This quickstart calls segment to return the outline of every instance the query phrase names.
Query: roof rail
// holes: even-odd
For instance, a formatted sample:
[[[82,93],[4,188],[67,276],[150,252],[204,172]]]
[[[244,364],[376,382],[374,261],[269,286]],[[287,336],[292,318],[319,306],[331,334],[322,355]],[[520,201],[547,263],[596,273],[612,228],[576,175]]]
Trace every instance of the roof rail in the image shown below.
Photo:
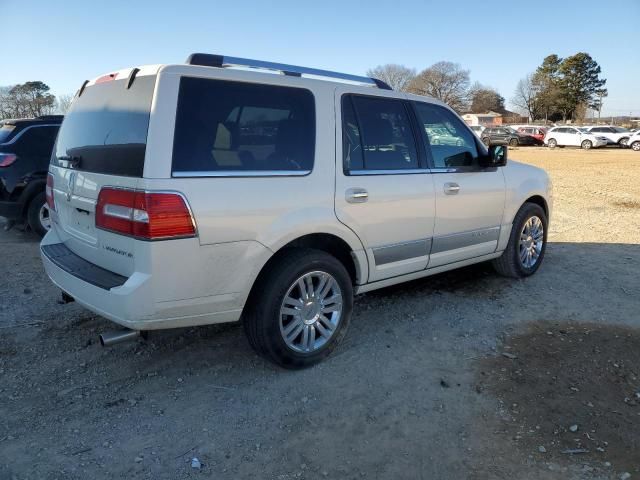
[[[288,76],[295,76],[310,75],[337,79],[360,83],[386,90],[393,90],[388,84],[378,79],[370,77],[353,75],[349,74],[305,67],[250,59],[212,54],[198,53],[193,53],[187,58],[186,63],[190,65],[196,65],[223,68],[236,66],[274,71],[278,71]]]
[[[61,120],[64,118],[64,115],[41,115],[35,118],[42,120],[50,121]]]

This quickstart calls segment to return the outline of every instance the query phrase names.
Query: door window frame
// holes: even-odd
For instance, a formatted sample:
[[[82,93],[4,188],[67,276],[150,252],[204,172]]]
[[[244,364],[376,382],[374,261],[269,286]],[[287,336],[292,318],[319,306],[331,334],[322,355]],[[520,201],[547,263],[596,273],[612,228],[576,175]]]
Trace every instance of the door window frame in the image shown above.
[[[392,97],[345,92],[340,97],[341,131],[339,141],[342,150],[341,155],[342,171],[345,176],[391,175],[427,174],[431,172],[429,165],[433,164],[428,159],[429,154],[424,144],[420,139],[419,134],[419,127],[415,113],[409,102],[405,99]],[[362,140],[361,122],[356,108],[352,100],[355,97],[367,98],[377,100],[398,102],[402,105],[407,116],[411,130],[411,138],[413,139],[418,161],[418,168],[378,170],[370,169],[358,169],[350,170],[346,168],[344,147],[344,137],[345,115],[344,102],[349,100]]]
[[[419,128],[420,122],[417,110],[417,104],[424,104],[434,108],[445,110],[457,117],[455,113],[440,105],[433,103],[422,101],[411,100],[410,102],[414,118],[418,127],[419,133],[421,135],[423,147],[426,151],[426,156],[428,163],[428,168],[431,173],[459,173],[482,172],[492,172],[497,171],[497,167],[483,167],[479,165],[452,167],[436,167],[428,137],[423,127]],[[485,145],[462,119],[457,118],[462,127],[466,128],[475,144],[479,156],[482,155],[488,155],[488,151]],[[488,127],[482,132],[484,136],[485,131],[492,129],[492,127]],[[491,136],[491,131],[488,135]]]

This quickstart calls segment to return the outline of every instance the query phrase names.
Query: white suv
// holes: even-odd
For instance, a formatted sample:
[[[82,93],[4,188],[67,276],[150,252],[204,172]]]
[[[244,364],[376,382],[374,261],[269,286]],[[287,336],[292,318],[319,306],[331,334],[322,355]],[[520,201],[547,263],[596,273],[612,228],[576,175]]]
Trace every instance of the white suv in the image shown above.
[[[607,138],[593,134],[582,128],[566,126],[564,127],[555,127],[547,131],[543,143],[551,148],[558,146],[562,147],[569,146],[575,146],[580,147],[586,150],[593,148],[606,146],[608,142]]]
[[[606,138],[609,144],[616,144],[622,147],[626,147],[629,137],[633,134],[628,129],[614,126],[601,125],[599,126],[594,126],[586,127],[586,130],[593,134]]]
[[[550,180],[543,170],[515,162],[506,163],[507,147],[495,146],[487,150],[457,114],[438,100],[393,91],[379,80],[318,70],[207,54],[193,54],[185,64],[141,67],[111,73],[83,83],[61,128],[52,156],[47,191],[53,226],[40,245],[46,271],[68,301],[74,298],[83,306],[127,328],[125,335],[102,337],[106,344],[148,330],[243,320],[250,343],[261,354],[288,368],[311,365],[329,354],[345,334],[351,316],[353,295],[491,259],[499,272],[512,278],[533,275],[543,260],[552,202]],[[426,127],[444,129],[456,141],[431,145]]]

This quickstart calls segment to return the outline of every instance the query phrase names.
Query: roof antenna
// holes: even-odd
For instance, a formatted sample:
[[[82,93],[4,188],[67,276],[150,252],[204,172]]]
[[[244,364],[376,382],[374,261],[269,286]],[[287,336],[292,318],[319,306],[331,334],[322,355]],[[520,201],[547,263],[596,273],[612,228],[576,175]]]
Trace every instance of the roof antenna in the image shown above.
[[[89,80],[85,80],[81,87],[80,88],[78,92],[78,96],[79,98],[82,94],[86,86],[89,82]]]
[[[139,68],[133,68],[130,74],[129,75],[126,85],[126,89],[130,89],[130,88],[133,83],[135,79],[137,74],[140,70]]]

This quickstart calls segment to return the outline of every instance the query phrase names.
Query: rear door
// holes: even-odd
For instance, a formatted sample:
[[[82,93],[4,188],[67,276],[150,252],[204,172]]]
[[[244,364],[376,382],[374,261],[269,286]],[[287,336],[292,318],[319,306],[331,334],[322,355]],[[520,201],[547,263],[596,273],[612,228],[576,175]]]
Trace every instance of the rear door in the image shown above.
[[[83,258],[90,258],[91,262],[116,273],[127,276],[134,272],[135,242],[128,237],[97,229],[95,225],[95,209],[100,190],[104,186],[136,188],[143,172],[151,107],[156,78],[155,74],[139,73],[129,85],[129,75],[125,72],[106,76],[80,90],[80,95],[75,97],[71,107],[62,124],[51,158],[50,171],[53,175],[54,187],[55,212],[52,216],[54,230],[68,248]]]
[[[504,211],[505,197],[505,180],[501,168],[483,168],[479,166],[478,159],[481,147],[463,122],[453,112],[442,106],[423,102],[413,102],[418,121],[425,124],[438,125],[447,130],[451,136],[459,140],[455,145],[433,145],[428,135],[423,136],[432,166],[437,212],[433,236],[433,242],[429,264],[430,268],[492,253],[496,250]]]
[[[423,149],[416,142],[416,128],[408,102],[400,99],[346,94],[341,88],[336,93],[336,106],[339,137],[337,143],[337,160],[335,209],[338,219],[354,231],[365,246],[369,264],[369,282],[422,270],[427,267],[435,216],[435,203],[433,182],[425,161]]]

